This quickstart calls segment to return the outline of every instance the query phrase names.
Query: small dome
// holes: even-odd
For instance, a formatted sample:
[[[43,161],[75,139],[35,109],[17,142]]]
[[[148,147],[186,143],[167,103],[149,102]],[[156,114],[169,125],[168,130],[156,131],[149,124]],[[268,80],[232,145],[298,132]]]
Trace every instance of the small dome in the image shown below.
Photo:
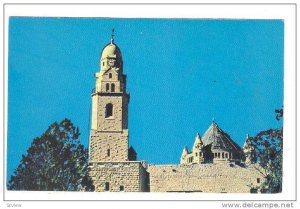
[[[111,43],[107,44],[103,49],[101,55],[101,60],[108,58],[122,59],[121,51],[120,51],[119,47],[115,44],[114,43],[112,40]]]
[[[120,48],[114,43],[114,39],[112,38],[109,44],[106,45],[103,49],[101,54],[100,63],[100,71],[104,72],[108,69],[112,67],[118,69],[119,72],[122,72],[123,64],[121,52]]]

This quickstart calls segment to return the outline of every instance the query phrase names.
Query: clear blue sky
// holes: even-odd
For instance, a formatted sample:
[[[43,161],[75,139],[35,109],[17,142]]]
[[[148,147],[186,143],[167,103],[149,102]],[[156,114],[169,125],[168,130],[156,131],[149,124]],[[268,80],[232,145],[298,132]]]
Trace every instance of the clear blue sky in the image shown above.
[[[80,127],[82,143],[87,146],[89,134],[89,114],[91,103],[91,91],[95,86],[94,74],[99,70],[99,60],[102,48],[109,42],[112,28],[116,30],[115,42],[121,48],[124,64],[124,71],[127,76],[127,84],[131,97],[129,108],[129,123],[130,143],[136,149],[139,159],[158,164],[174,164],[178,163],[184,145],[192,146],[197,132],[203,135],[214,117],[221,128],[225,131],[242,147],[246,134],[254,135],[261,130],[281,126],[275,119],[274,109],[283,107],[283,42],[284,22],[279,20],[229,20],[157,19],[102,19],[80,18],[23,18],[11,17],[9,24],[8,102],[8,132],[7,169],[8,179],[21,160],[21,155],[26,153],[34,137],[40,136],[52,122],[70,118],[76,126]]]

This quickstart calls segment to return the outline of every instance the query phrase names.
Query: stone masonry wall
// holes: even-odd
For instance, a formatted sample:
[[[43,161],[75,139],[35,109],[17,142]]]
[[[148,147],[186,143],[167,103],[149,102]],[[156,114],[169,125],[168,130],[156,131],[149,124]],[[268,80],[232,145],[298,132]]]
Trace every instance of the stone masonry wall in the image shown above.
[[[226,163],[222,163],[218,164],[204,164],[182,165],[150,165],[148,169],[150,180],[150,192],[214,192],[221,193],[219,192],[234,193],[249,193],[251,184],[255,186],[259,185],[263,180],[263,176],[253,167],[248,167],[246,168],[235,165],[232,167]]]
[[[141,161],[132,161],[130,162],[90,162],[89,165],[90,171],[89,173],[93,181],[95,188],[95,192],[105,192],[105,184],[109,183],[109,192],[120,192],[120,191],[122,185],[124,192],[144,192],[149,191],[148,184],[147,180],[149,179],[148,175]]]
[[[91,130],[90,137],[90,161],[124,161],[128,160],[128,131],[126,130],[121,131],[123,132],[104,132],[95,130]],[[107,152],[108,148],[110,151],[110,155],[108,156]]]
[[[118,96],[110,95],[112,96],[98,96],[98,100],[97,109],[98,109],[97,116],[97,130],[108,131],[122,131],[120,130],[125,129],[128,127],[124,128],[123,125],[124,125],[123,120],[126,118],[123,118],[124,114],[123,112],[128,110],[127,103],[127,97],[126,95],[122,95]],[[113,116],[109,118],[105,118],[105,108],[108,103],[114,104],[113,105]]]

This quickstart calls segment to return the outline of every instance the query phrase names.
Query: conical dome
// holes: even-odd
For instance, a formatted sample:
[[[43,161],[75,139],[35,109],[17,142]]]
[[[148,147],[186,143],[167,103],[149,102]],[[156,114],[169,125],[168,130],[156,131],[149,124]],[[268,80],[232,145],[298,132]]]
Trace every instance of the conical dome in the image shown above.
[[[211,149],[220,149],[224,150],[241,152],[241,149],[238,144],[237,144],[231,139],[229,135],[222,130],[214,121],[205,133],[202,138],[202,140],[205,146],[206,145],[211,144]]]

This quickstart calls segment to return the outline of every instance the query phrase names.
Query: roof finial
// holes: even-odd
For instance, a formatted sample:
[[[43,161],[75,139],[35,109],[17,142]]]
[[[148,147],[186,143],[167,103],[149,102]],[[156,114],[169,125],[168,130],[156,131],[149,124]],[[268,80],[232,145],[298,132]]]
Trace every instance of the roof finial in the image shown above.
[[[215,123],[215,118],[213,116],[212,121],[212,123]]]
[[[115,29],[113,27],[112,31],[111,40],[111,44],[115,43],[114,42],[114,38],[115,34],[114,36]]]

